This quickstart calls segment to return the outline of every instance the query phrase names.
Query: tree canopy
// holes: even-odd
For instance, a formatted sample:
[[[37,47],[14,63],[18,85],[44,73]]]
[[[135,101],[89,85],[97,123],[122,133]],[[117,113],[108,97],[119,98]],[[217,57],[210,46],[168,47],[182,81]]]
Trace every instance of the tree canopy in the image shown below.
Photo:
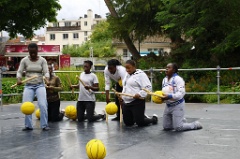
[[[61,9],[61,7],[57,0],[40,0],[36,1],[30,0],[1,0],[0,3],[0,31],[6,31],[8,32],[10,37],[16,37],[18,33],[19,34],[23,34],[22,35],[27,38],[31,38],[34,34],[34,30],[40,29],[40,28],[45,26],[48,20],[49,21],[53,21],[57,20],[55,18],[57,14],[57,11]]]
[[[123,35],[121,30],[125,29],[130,36],[132,35],[132,41],[137,40],[144,40],[145,37],[157,34],[168,36],[171,40],[172,44],[171,46],[172,51],[168,59],[170,61],[175,61],[181,65],[196,67],[203,66],[203,67],[220,65],[223,66],[237,66],[239,62],[235,59],[240,59],[240,37],[239,39],[240,31],[240,14],[239,10],[240,4],[240,0],[210,0],[193,1],[191,0],[151,0],[147,1],[143,0],[108,0],[113,4],[114,8],[120,17],[118,19],[111,15],[107,18],[114,33],[114,36],[121,38]],[[230,59],[232,63],[228,63]],[[120,20],[120,23],[115,21]]]

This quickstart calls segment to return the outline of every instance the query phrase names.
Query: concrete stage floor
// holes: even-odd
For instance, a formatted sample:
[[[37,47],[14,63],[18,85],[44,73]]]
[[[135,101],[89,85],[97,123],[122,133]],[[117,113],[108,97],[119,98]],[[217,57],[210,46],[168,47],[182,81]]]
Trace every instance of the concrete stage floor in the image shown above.
[[[0,159],[87,159],[85,148],[86,143],[91,139],[96,138],[102,140],[106,147],[107,151],[106,159],[236,159],[240,158],[240,105],[193,104],[186,104],[186,117],[189,122],[199,120],[203,124],[203,129],[199,130],[183,132],[176,132],[172,131],[168,132],[162,130],[162,116],[164,104],[159,105],[147,103],[146,114],[151,115],[155,113],[160,116],[158,125],[149,126],[141,128],[120,126],[118,122],[109,120],[108,124],[104,121],[100,121],[93,123],[83,122],[85,123],[79,123],[75,121],[71,121],[66,118],[62,121],[57,123],[49,123],[51,130],[47,132],[42,131],[39,127],[39,121],[34,116],[33,120],[35,127],[33,131],[27,132],[22,131],[24,124],[24,115],[20,113],[19,104],[6,105],[0,108]],[[99,112],[104,109],[105,103],[96,103],[96,111]],[[65,108],[68,105],[75,105],[75,101],[61,102],[61,108]],[[110,116],[112,119],[114,116]]]

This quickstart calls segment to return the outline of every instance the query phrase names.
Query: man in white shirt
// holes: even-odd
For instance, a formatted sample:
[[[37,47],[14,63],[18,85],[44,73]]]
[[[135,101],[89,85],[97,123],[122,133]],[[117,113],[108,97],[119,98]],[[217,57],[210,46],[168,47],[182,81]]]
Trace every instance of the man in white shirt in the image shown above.
[[[107,103],[111,102],[109,96],[109,92],[111,85],[111,80],[115,81],[116,83],[115,87],[116,91],[121,92],[122,92],[122,86],[120,86],[119,81],[122,80],[123,80],[127,73],[125,67],[123,67],[119,61],[115,59],[112,59],[108,61],[108,65],[106,66],[104,71],[105,83],[106,99],[106,103]],[[119,121],[120,119],[120,106],[119,101],[117,96],[115,96],[115,102],[118,107],[117,117],[111,120]]]

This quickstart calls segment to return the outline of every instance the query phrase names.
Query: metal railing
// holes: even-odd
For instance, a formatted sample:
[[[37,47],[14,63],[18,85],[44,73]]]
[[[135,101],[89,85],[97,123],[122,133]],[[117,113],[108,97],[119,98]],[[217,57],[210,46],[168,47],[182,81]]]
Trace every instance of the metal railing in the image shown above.
[[[220,80],[221,76],[220,75],[220,71],[221,71],[240,70],[240,67],[220,68],[222,67],[217,66],[216,68],[201,68],[183,69],[177,69],[180,71],[217,71],[216,75],[217,81],[217,91],[215,92],[186,92],[186,94],[193,95],[203,95],[208,94],[213,95],[217,95],[218,99],[217,100],[218,104],[220,104],[220,95],[229,94],[233,95],[240,94],[240,92],[221,92],[220,89]],[[153,73],[156,71],[165,71],[165,69],[157,69],[151,68],[148,70],[142,70],[150,73],[150,79],[152,85],[153,83]],[[2,97],[9,96],[23,95],[21,94],[23,93],[14,93],[12,94],[1,94],[0,103],[2,107]],[[54,71],[54,73],[80,73],[83,71]],[[71,91],[62,91],[61,94],[68,94],[72,93]],[[105,94],[105,91],[97,91],[96,94]],[[104,72],[104,70],[95,70],[91,72]],[[2,87],[1,78],[1,74],[0,76],[0,92]],[[114,94],[114,92],[109,92],[112,94]],[[73,93],[78,93],[79,92],[75,92]]]

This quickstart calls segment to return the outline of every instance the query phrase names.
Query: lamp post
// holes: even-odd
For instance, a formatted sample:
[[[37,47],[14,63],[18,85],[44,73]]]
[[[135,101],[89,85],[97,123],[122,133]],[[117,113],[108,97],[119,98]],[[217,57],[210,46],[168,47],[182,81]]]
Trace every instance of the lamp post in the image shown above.
[[[90,47],[90,58],[93,63],[92,70],[94,70],[94,66],[93,55],[93,47]]]

